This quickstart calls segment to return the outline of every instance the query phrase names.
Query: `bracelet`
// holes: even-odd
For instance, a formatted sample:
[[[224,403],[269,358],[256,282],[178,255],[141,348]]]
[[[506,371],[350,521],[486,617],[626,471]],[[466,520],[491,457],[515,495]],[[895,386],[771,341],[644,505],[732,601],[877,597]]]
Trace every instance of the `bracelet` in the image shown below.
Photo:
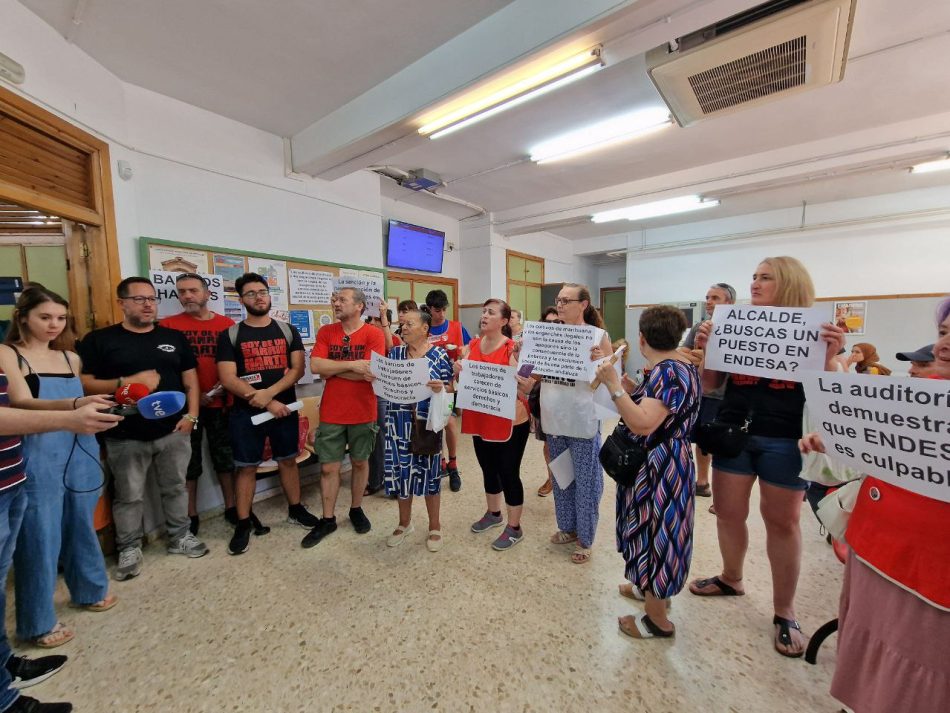
[[[190,415],[191,414],[184,414],[181,418],[187,420],[195,424],[199,423],[198,422],[198,417]]]
[[[75,397],[72,403],[72,409],[75,410],[76,410],[77,406],[76,404],[81,397]]]

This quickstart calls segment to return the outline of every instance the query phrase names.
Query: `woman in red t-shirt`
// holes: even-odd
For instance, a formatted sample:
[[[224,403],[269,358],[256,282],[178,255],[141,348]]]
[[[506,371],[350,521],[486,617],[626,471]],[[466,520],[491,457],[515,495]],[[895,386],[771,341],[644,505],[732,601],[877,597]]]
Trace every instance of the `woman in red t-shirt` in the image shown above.
[[[520,525],[524,496],[523,486],[520,477],[520,466],[530,431],[530,427],[525,399],[519,394],[514,420],[463,409],[462,420],[462,433],[472,434],[475,453],[483,473],[488,511],[470,528],[477,533],[502,526],[501,502],[503,493],[508,512],[508,524],[491,546],[497,550],[508,550],[523,539],[523,531]],[[516,349],[510,330],[511,307],[501,299],[490,299],[484,303],[480,323],[480,335],[471,341],[462,351],[462,359],[466,360],[513,366],[517,365]],[[519,389],[530,390],[531,379],[519,379]],[[464,368],[464,363],[455,362],[456,375]]]

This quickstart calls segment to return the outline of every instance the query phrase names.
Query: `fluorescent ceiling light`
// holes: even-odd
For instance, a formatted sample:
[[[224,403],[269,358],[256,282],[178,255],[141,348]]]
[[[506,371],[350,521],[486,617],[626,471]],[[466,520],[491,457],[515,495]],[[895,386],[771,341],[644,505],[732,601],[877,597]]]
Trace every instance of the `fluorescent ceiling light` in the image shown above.
[[[911,173],[926,173],[946,170],[950,170],[950,157],[948,157],[943,159],[931,161],[916,165],[911,168]]]
[[[673,125],[667,107],[654,107],[631,112],[573,131],[537,145],[530,149],[530,158],[539,164],[571,158],[594,151],[600,150],[632,139],[650,134]]]
[[[719,200],[704,200],[698,195],[691,195],[659,201],[593,214],[590,219],[595,223],[602,223],[620,220],[636,221],[661,216],[698,210],[718,206]]]
[[[446,135],[573,82],[598,71],[602,66],[599,47],[575,55],[493,91],[478,90],[460,100],[461,106],[444,114],[431,117],[423,117],[424,124],[417,132],[433,139]]]

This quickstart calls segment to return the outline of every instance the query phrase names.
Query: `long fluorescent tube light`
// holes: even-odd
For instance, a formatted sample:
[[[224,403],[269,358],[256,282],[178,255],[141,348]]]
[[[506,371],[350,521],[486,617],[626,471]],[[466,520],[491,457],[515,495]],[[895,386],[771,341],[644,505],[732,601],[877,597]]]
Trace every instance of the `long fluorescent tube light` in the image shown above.
[[[946,170],[950,170],[950,157],[946,158],[927,162],[915,165],[911,169],[911,173],[927,173]]]
[[[690,195],[664,200],[593,214],[590,219],[595,223],[602,223],[620,220],[627,220],[634,221],[667,215],[693,211],[718,206],[719,200],[704,200],[698,195]]]
[[[577,54],[492,92],[474,98],[456,109],[427,121],[417,132],[434,139],[470,125],[591,74],[603,67],[599,47]]]
[[[672,125],[672,120],[666,107],[652,107],[631,112],[565,134],[530,148],[530,159],[540,164],[563,160],[605,148],[656,132]]]

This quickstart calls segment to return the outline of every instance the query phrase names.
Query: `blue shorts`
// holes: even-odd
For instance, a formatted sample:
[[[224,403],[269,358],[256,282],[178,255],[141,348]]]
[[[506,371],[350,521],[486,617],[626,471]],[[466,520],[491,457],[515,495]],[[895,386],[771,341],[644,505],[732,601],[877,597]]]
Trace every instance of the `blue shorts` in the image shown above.
[[[258,466],[263,460],[265,439],[269,438],[273,459],[278,461],[291,458],[296,458],[299,452],[299,412],[293,412],[287,417],[273,419],[258,425],[251,424],[251,412],[244,409],[235,409],[230,412],[229,423],[229,433],[234,463],[236,467]]]
[[[757,436],[750,436],[747,446],[738,456],[731,458],[714,456],[712,463],[713,469],[740,475],[757,476],[766,483],[777,487],[805,491],[809,483],[799,477],[802,470],[802,457],[799,451],[797,439]]]

